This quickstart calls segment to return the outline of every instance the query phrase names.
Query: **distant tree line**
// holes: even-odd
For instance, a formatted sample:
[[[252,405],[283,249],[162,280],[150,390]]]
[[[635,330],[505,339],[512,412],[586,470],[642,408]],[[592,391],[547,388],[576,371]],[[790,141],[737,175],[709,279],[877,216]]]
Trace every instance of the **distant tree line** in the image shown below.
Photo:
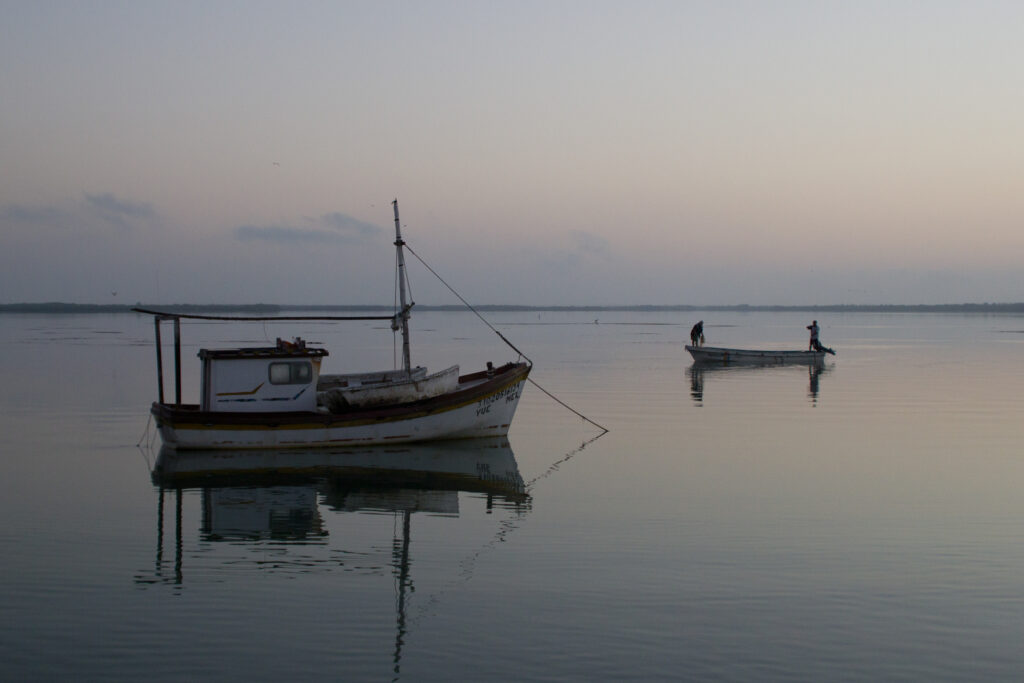
[[[48,313],[52,314],[67,313],[81,314],[86,313],[129,313],[134,306],[158,309],[170,313],[232,312],[265,313],[277,313],[283,310],[281,306],[269,304],[229,305],[178,304],[168,305],[144,305],[140,303],[134,305],[114,304],[84,304],[56,302],[0,304],[0,313]]]
[[[909,312],[934,313],[1024,313],[1024,302],[1016,303],[907,304],[867,305],[746,305],[619,305],[611,306],[589,305],[545,306],[509,305],[475,305],[476,310],[490,312],[607,312],[611,311],[632,312],[684,312],[707,311],[730,312],[881,312],[904,313]],[[266,315],[280,314],[286,311],[345,311],[352,312],[393,311],[393,305],[288,305],[266,304],[134,304],[82,304],[58,302],[0,304],[0,313],[74,313],[128,313],[134,306],[170,313],[240,313]],[[461,311],[467,308],[461,305],[417,305],[415,310],[432,311]]]

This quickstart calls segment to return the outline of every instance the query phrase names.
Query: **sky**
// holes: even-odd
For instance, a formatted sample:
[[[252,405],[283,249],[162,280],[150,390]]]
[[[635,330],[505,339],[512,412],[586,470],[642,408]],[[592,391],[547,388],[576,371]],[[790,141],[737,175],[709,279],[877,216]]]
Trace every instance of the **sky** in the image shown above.
[[[390,304],[395,297],[392,199],[399,200],[414,301],[430,305],[459,303],[417,260],[422,259],[470,303],[542,305],[914,304],[1024,301],[1024,2],[1009,2],[595,0],[288,2],[240,1],[0,2],[0,302]]]

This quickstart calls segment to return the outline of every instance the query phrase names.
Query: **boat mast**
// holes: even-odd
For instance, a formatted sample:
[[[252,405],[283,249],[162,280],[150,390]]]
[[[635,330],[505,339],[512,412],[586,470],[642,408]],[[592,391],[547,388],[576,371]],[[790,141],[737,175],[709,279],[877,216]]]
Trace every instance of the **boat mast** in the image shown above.
[[[393,200],[396,239],[394,243],[397,251],[397,266],[399,282],[399,293],[401,309],[399,315],[403,341],[403,368],[407,374],[411,371],[410,348],[408,321],[410,316],[409,311],[412,305],[407,305],[406,294],[406,273],[403,247],[404,243],[401,235],[398,204],[397,199]]]

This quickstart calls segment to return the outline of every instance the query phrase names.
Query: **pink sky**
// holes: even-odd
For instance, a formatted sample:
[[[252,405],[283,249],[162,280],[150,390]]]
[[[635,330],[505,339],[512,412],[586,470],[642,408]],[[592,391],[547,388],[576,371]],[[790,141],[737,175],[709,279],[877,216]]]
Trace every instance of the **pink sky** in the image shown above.
[[[1016,3],[615,2],[431,3],[5,3],[0,52],[0,301],[113,301],[167,302],[388,303],[392,297],[389,201],[397,195],[411,246],[476,303],[567,304],[772,304],[1000,302],[1024,300],[1024,195],[1017,186],[1024,173],[1023,5]],[[441,288],[412,271],[421,303],[454,303]]]

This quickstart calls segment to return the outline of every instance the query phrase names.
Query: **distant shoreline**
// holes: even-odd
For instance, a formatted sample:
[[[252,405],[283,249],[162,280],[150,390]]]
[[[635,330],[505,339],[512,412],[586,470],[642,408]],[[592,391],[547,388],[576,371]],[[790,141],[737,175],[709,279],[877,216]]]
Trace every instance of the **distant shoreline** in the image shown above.
[[[1014,303],[908,304],[858,305],[839,304],[831,305],[634,305],[603,306],[599,305],[559,305],[543,306],[521,305],[479,305],[474,307],[477,311],[492,312],[690,312],[708,311],[729,312],[800,312],[963,313],[1024,313],[1024,302]],[[134,306],[181,314],[241,313],[265,315],[282,314],[286,312],[391,312],[394,306],[360,305],[189,304],[138,304],[132,305],[110,304],[81,304],[56,302],[0,304],[0,313],[86,314],[91,313],[130,313]],[[468,309],[461,305],[416,305],[415,311],[462,311]]]

